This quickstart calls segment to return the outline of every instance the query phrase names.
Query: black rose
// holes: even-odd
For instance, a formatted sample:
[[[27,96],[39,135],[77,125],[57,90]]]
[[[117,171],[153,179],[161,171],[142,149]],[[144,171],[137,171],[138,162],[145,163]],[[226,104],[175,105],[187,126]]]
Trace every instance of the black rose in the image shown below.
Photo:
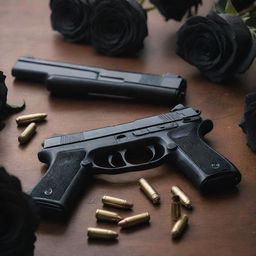
[[[202,4],[202,0],[150,0],[150,2],[154,5],[165,18],[166,20],[173,19],[179,21],[183,18],[187,12],[190,17],[191,15],[191,10],[194,6],[196,13],[199,5]]]
[[[143,42],[148,33],[147,26],[147,17],[146,13],[140,4],[138,4],[136,0],[96,0],[93,9],[91,29],[92,43],[98,51],[104,54],[113,56],[128,55],[134,55],[137,51],[143,47]]]
[[[2,116],[6,106],[7,102],[7,88],[5,84],[5,80],[6,76],[0,71],[0,116]]]
[[[243,131],[246,135],[247,140],[247,144],[255,153],[256,151],[256,94],[255,92],[247,95],[245,101],[244,113],[241,121],[240,124],[239,124]]]
[[[255,2],[255,0],[231,0],[232,3],[238,12],[242,10],[247,8]]]
[[[7,94],[8,90],[6,86],[5,81],[6,76],[4,75],[2,71],[0,71],[0,131],[4,126],[5,125],[1,122],[7,115],[19,112],[25,108],[25,102],[23,105],[19,106],[15,105],[11,105],[7,104]]]
[[[95,0],[50,0],[51,16],[51,20],[52,28],[62,34],[65,40],[70,42],[74,42],[89,43],[90,41],[90,20],[92,4]]]
[[[34,233],[38,226],[39,222],[39,218],[38,209],[30,196],[22,192],[21,184],[18,178],[15,177],[8,174],[3,167],[0,167],[0,256],[32,256],[34,249],[34,244],[36,237]]]
[[[207,17],[196,16],[189,19],[180,29],[177,34],[177,54],[192,65],[196,66],[201,72],[211,80],[215,82],[220,82],[234,74],[239,73],[244,73],[250,66],[256,55],[256,43],[253,42],[251,34],[248,28],[238,16],[231,14],[224,14],[218,15],[212,11]]]

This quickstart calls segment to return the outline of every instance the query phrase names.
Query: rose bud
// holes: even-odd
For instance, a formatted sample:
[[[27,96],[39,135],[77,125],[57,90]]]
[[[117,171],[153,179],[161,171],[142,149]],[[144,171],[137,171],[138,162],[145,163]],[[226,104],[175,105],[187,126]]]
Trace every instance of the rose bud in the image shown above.
[[[231,0],[232,3],[236,10],[239,12],[244,9],[248,8],[250,6],[255,2],[256,2],[255,0]]]
[[[245,100],[244,113],[241,121],[239,125],[242,129],[245,134],[246,134],[247,144],[255,153],[256,151],[256,132],[255,134],[256,126],[256,93],[254,92],[247,95]]]
[[[240,18],[241,17],[231,14],[224,14],[218,15],[214,12],[212,12],[205,17],[198,16],[190,18],[180,29],[177,34],[177,54],[190,64],[195,66],[207,77],[212,81],[216,82],[220,82],[229,77],[237,73],[244,73],[250,66],[256,55],[256,45],[253,41],[250,31]]]
[[[193,14],[191,10],[194,6],[195,10],[195,13],[197,13],[198,7],[201,3],[202,5],[202,0],[150,0],[150,1],[159,11],[165,18],[166,20],[173,19],[177,21],[183,20],[182,19],[187,12],[189,17]]]
[[[25,256],[32,256],[34,249],[34,242],[36,241],[36,237],[34,233],[38,227],[39,221],[39,214],[38,209],[35,204],[32,198],[26,194],[22,192],[20,180],[14,176],[8,174],[3,167],[0,167],[0,256],[10,256],[14,255]]]
[[[59,32],[63,36],[66,41],[72,42],[89,43],[90,41],[90,17],[93,0],[50,0],[51,16],[51,24],[53,29]]]
[[[140,4],[138,4],[136,0],[96,0],[93,9],[91,29],[92,43],[98,51],[104,54],[112,56],[129,55],[133,55],[143,47],[143,42],[148,33],[147,26],[147,17],[146,13]]]

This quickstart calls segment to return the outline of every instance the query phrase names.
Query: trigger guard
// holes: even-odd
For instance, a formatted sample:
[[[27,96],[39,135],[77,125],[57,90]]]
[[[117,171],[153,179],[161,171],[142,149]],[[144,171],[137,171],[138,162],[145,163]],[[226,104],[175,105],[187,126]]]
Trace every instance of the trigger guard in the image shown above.
[[[135,148],[135,150],[132,148],[128,148],[130,149],[123,150],[123,157],[129,166],[138,166],[149,163],[155,160],[156,156],[156,150],[154,145],[146,145],[139,147]]]

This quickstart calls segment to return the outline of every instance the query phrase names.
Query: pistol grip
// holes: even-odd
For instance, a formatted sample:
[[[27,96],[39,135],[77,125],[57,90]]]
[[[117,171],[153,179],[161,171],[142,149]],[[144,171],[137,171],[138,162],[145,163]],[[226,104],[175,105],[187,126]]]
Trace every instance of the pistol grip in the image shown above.
[[[186,136],[172,136],[172,138],[178,146],[173,158],[177,165],[186,176],[198,187],[200,191],[205,193],[222,189],[233,186],[239,183],[241,179],[241,175],[235,166],[224,157],[211,148],[208,144],[206,144],[202,138],[206,133],[212,130],[214,124],[209,120],[205,120],[198,125],[195,125],[189,128],[189,131],[181,131]]]
[[[53,160],[48,170],[36,186],[32,189],[31,195],[35,201],[40,208],[42,214],[44,218],[64,219],[67,217],[76,198],[81,192],[84,187],[84,184],[86,180],[85,176],[87,173],[85,167],[80,164],[85,156],[85,152],[82,150],[71,150],[69,151],[62,151],[57,153],[55,157],[56,158],[52,157]],[[46,151],[43,158],[49,160],[49,156]]]

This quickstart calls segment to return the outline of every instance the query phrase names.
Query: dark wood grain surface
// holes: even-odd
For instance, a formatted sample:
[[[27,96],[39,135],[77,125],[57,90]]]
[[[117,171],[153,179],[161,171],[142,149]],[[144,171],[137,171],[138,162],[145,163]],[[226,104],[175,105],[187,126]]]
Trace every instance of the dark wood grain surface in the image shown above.
[[[42,84],[15,81],[11,74],[11,69],[19,56],[29,55],[34,57],[123,70],[161,74],[168,72],[179,74],[186,78],[188,82],[186,105],[203,110],[203,117],[214,120],[214,130],[205,137],[211,146],[234,163],[243,175],[241,184],[235,190],[210,196],[202,196],[171,164],[138,173],[111,176],[102,175],[95,178],[95,183],[89,187],[67,224],[42,221],[37,233],[35,256],[101,255],[105,256],[116,255],[139,256],[172,255],[183,256],[223,255],[242,256],[256,256],[256,157],[245,144],[245,137],[238,125],[243,111],[244,96],[249,92],[255,90],[255,78],[256,62],[247,74],[233,79],[224,85],[211,83],[201,76],[198,70],[186,63],[175,54],[175,33],[181,24],[171,21],[167,22],[156,12],[150,13],[148,17],[149,35],[145,42],[145,47],[138,58],[111,58],[98,54],[93,47],[67,43],[50,28],[48,1],[30,0],[9,0],[0,2],[0,68],[7,76],[7,84],[9,89],[8,102],[19,104],[25,100],[27,106],[23,113],[48,112],[48,121],[39,125],[37,133],[29,144],[23,147],[19,146],[17,138],[22,130],[16,126],[15,115],[7,118],[5,129],[0,132],[0,163],[4,165],[8,171],[18,176],[21,180],[25,191],[32,189],[42,175],[46,167],[37,159],[37,153],[41,148],[41,142],[54,133],[71,133],[132,121],[136,119],[169,111],[170,106],[106,99],[70,99],[51,96]],[[121,232],[115,225],[97,223],[94,216],[96,208],[102,208],[101,197],[105,194],[122,197],[134,202],[133,214],[149,211],[151,215],[150,225]],[[194,210],[190,212],[184,210],[189,216],[189,227],[183,238],[177,242],[172,241],[170,234],[170,187],[174,184],[179,185],[189,194],[193,202]],[[89,226],[108,228],[118,231],[120,235],[118,242],[99,242],[87,240],[86,231]],[[159,207],[154,207],[138,189],[137,180],[143,176],[153,183],[161,195],[162,203]],[[206,15],[212,1],[206,1],[199,12]],[[132,213],[118,211],[126,217]]]

